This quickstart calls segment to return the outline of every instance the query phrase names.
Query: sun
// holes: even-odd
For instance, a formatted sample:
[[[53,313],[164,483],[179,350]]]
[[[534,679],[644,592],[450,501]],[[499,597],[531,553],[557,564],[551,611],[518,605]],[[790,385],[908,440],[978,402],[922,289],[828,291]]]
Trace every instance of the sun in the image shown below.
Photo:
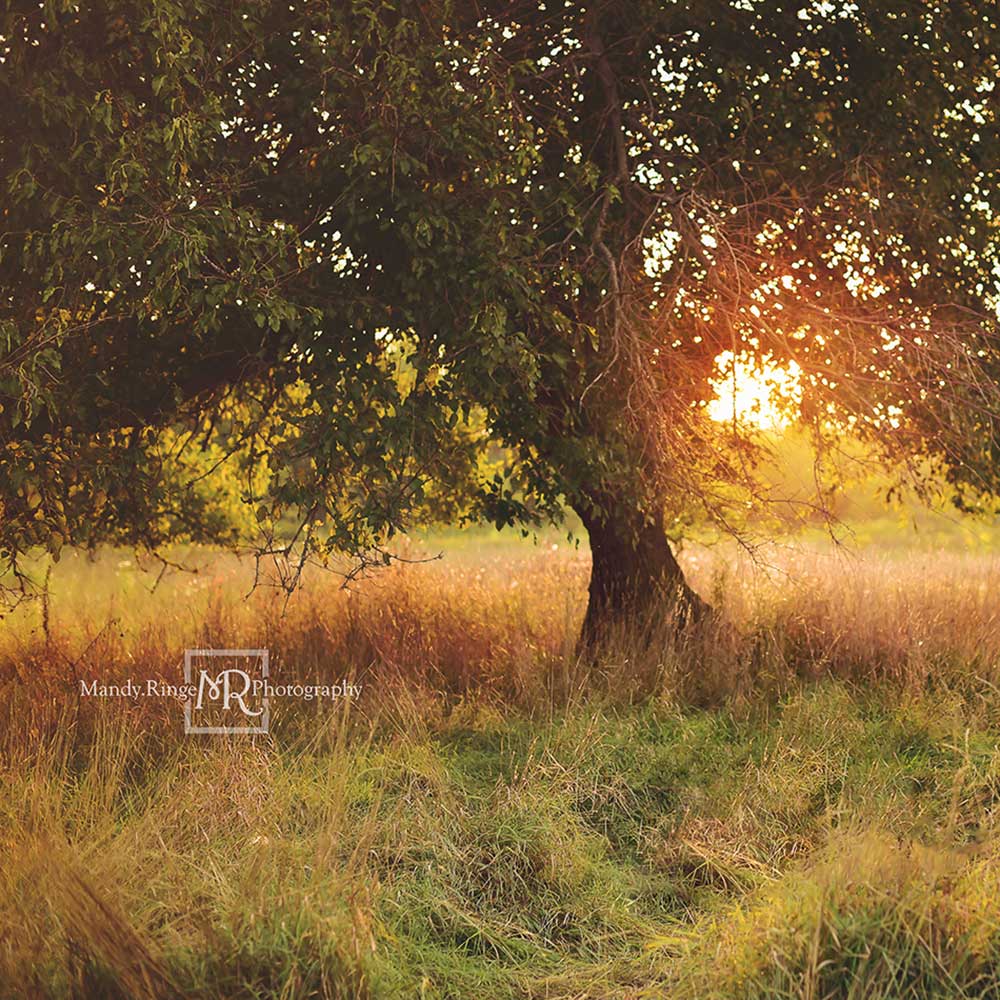
[[[801,367],[793,360],[785,364],[777,362],[770,354],[758,355],[748,352],[724,351],[716,357],[716,375],[709,382],[715,394],[706,404],[708,414],[714,421],[763,430],[782,430],[790,424],[797,414],[802,400]]]

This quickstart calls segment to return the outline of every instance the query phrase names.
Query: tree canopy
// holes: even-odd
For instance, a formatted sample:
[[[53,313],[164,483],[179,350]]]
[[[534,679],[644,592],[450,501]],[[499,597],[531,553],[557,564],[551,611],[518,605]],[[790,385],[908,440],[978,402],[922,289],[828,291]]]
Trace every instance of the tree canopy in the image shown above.
[[[964,503],[998,491],[998,234],[1000,147],[996,110],[1000,16],[992,2],[870,4],[764,0],[581,2],[159,2],[100,3],[8,3],[0,25],[0,165],[5,192],[0,227],[0,547],[10,568],[28,547],[116,538],[155,548],[174,535],[236,542],[233,518],[218,509],[223,476],[268,550],[373,556],[422,503],[503,525],[557,518],[566,503],[581,515],[595,556],[587,630],[665,588],[693,603],[664,536],[665,511],[698,509],[728,524],[735,482],[752,497],[756,443],[752,428],[714,424],[705,409],[719,356],[766,358],[801,372],[801,419],[822,443],[850,430],[888,458],[922,457],[942,468]],[[484,474],[481,457],[490,443],[505,446],[502,467]]]

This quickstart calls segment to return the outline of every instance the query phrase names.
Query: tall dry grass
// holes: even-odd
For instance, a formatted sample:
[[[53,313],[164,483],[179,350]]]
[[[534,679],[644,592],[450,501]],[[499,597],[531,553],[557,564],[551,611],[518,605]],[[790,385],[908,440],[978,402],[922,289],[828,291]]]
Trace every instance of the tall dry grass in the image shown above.
[[[993,837],[998,766],[987,727],[969,750],[969,725],[986,725],[1000,699],[1000,559],[968,553],[921,557],[774,549],[757,565],[730,552],[685,552],[689,574],[719,613],[710,627],[679,637],[668,622],[654,624],[643,642],[613,634],[591,663],[574,652],[586,589],[587,555],[550,548],[393,568],[347,592],[317,572],[292,599],[264,587],[245,599],[251,567],[211,554],[197,576],[174,575],[152,594],[121,553],[66,557],[54,574],[47,635],[37,608],[25,608],[3,625],[0,656],[0,997],[554,997],[730,995],[704,971],[704,957],[714,946],[727,982],[751,974],[773,991],[742,995],[799,996],[797,982],[840,996],[825,969],[853,967],[836,946],[868,920],[889,962],[919,961],[925,978],[942,962],[975,951],[977,978],[1000,950],[976,914],[993,915],[966,874],[961,900],[936,901],[951,877],[882,853],[841,877],[795,867],[826,847],[839,816],[910,838],[946,838],[955,871],[965,873],[964,837]],[[363,687],[356,703],[281,703],[267,738],[185,738],[176,702],[82,699],[79,680],[178,679],[185,647],[269,647],[276,682],[352,680]],[[935,721],[923,708],[874,724],[852,694],[802,695],[826,677],[848,690],[903,705],[932,693]],[[757,960],[768,934],[790,971],[773,977]],[[924,925],[969,937],[921,945]],[[800,897],[819,914],[804,933],[795,918]],[[877,967],[872,995],[892,996],[894,979]]]
[[[584,607],[588,558],[585,553],[547,548],[495,555],[479,564],[472,560],[396,566],[343,590],[337,578],[314,571],[292,598],[265,585],[250,593],[251,566],[224,555],[211,556],[197,575],[177,574],[151,594],[129,560],[109,552],[95,566],[78,554],[58,567],[46,636],[37,604],[7,620],[0,635],[0,680],[4,693],[0,730],[6,740],[55,731],[70,712],[84,726],[94,706],[79,699],[80,680],[114,682],[130,676],[178,683],[186,647],[265,647],[271,650],[272,675],[278,682],[353,680],[364,688],[363,705],[383,710],[397,698],[441,703],[472,695],[527,712],[544,711],[575,699],[608,698],[624,703],[653,696],[681,703],[704,704],[781,692],[801,680],[829,676],[865,684],[883,680],[914,689],[937,683],[989,686],[1000,683],[1000,557],[970,553],[909,555],[776,548],[753,561],[738,552],[694,550],[684,556],[690,578],[718,613],[705,629],[677,637],[670,621],[654,622],[645,638],[612,633],[592,662],[577,656],[576,637]],[[144,699],[133,711],[167,723],[177,715],[177,704]],[[126,600],[107,580],[128,583]],[[307,716],[321,706],[298,706]]]

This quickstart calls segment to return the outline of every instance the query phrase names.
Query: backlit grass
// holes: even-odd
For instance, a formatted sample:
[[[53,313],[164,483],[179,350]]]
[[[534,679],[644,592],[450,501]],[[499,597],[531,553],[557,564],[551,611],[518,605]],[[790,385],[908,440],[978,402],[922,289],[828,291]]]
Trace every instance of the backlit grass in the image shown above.
[[[0,995],[71,997],[621,997],[994,997],[1000,962],[998,562],[986,555],[840,557],[823,551],[773,554],[778,573],[688,552],[691,575],[722,611],[723,623],[677,642],[665,632],[646,647],[611,642],[593,665],[576,661],[572,646],[584,595],[586,555],[552,540],[543,547],[399,568],[346,593],[318,575],[291,601],[263,589],[245,601],[248,567],[202,552],[203,574],[169,577],[150,595],[123,553],[65,557],[53,574],[48,636],[37,607],[22,609],[6,623],[0,656],[2,779],[0,806]],[[268,646],[279,679],[354,679],[364,689],[356,703],[278,705],[269,737],[184,737],[177,703],[79,698],[79,678],[176,677],[185,646]]]

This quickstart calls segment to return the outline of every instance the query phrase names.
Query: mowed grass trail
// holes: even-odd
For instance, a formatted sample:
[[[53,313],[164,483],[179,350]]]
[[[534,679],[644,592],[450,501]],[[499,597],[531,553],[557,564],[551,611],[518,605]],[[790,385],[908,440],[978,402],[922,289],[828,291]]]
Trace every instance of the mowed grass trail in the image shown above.
[[[727,622],[706,634],[674,642],[666,632],[645,649],[612,642],[592,667],[575,661],[572,644],[585,590],[586,555],[550,540],[540,547],[391,570],[348,594],[317,575],[290,602],[264,589],[245,601],[248,567],[202,552],[203,573],[170,577],[151,595],[126,554],[68,555],[53,572],[47,636],[37,606],[9,619],[0,644],[0,997],[382,998],[991,997],[1000,995],[1000,561],[971,554],[839,558],[824,552],[775,553],[770,576],[701,553],[688,568]],[[281,703],[267,737],[184,737],[177,703],[79,698],[79,679],[177,678],[185,647],[268,646],[277,679],[321,682],[351,677],[363,690],[354,703]]]

